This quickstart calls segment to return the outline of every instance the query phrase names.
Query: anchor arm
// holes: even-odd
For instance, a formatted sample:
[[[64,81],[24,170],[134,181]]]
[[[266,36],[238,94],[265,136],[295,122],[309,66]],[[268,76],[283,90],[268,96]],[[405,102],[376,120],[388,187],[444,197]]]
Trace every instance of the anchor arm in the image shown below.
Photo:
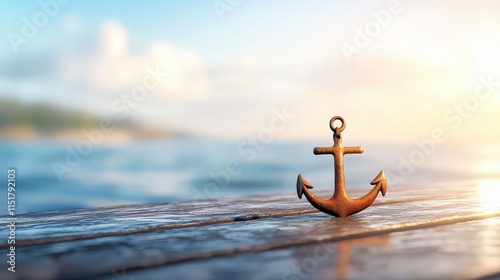
[[[387,183],[385,175],[383,171],[382,171],[369,183],[374,186],[371,191],[362,197],[355,199],[350,199],[351,204],[348,206],[349,210],[348,215],[351,215],[361,211],[370,206],[376,198],[379,192],[384,196],[385,196],[387,188]]]
[[[317,209],[325,213],[336,216],[341,216],[337,213],[336,208],[337,208],[336,203],[331,200],[323,199],[315,195],[310,191],[313,187],[303,176],[299,174],[297,180],[297,193],[300,200],[303,194],[311,204]]]

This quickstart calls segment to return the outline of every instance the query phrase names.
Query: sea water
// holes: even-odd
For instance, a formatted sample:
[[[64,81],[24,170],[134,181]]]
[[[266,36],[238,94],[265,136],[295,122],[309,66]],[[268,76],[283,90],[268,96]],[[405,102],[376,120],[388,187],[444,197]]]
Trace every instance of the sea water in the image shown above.
[[[263,194],[275,195],[296,193],[296,180],[299,173],[315,186],[315,190],[333,191],[333,157],[329,155],[314,155],[311,150],[317,146],[328,146],[332,143],[288,141],[277,141],[261,146],[244,146],[241,141],[209,139],[184,138],[179,139],[134,141],[120,144],[100,144],[84,155],[80,154],[80,160],[68,156],[72,147],[76,149],[74,143],[51,141],[21,141],[0,140],[0,178],[2,173],[6,187],[0,193],[0,214],[4,215],[7,211],[7,169],[12,167],[17,169],[16,194],[16,209],[18,213],[85,208],[131,204],[156,203],[181,200],[234,197]],[[418,149],[413,143],[385,144],[365,142],[356,144],[364,146],[365,152],[360,155],[345,155],[345,167],[346,185],[348,189],[371,189],[369,183],[382,169],[386,172],[389,181],[388,192],[393,188],[444,182],[491,179],[495,180],[500,178],[500,149],[496,146],[483,146],[479,149],[463,149],[458,146],[446,145],[436,147],[428,155],[422,152],[425,158],[411,157]]]

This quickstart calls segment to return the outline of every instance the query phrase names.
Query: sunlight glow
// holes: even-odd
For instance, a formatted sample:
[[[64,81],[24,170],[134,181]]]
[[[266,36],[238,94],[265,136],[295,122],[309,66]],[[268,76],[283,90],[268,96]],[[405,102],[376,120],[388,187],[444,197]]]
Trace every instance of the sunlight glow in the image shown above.
[[[500,210],[500,181],[482,181],[478,188],[479,195],[483,205],[484,211],[496,211]]]
[[[499,44],[491,39],[481,38],[475,40],[472,45],[472,50],[474,61],[475,66],[479,72],[493,73],[498,71],[498,64],[500,60],[500,54],[498,51]]]

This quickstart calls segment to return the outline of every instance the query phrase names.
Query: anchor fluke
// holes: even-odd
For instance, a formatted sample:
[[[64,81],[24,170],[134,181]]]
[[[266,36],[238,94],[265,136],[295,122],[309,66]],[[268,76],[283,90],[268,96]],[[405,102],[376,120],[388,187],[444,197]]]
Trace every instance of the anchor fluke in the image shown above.
[[[300,200],[302,197],[303,192],[303,188],[307,188],[311,189],[313,188],[312,184],[311,184],[305,179],[304,178],[301,174],[299,174],[297,180],[297,193]]]
[[[370,183],[372,185],[376,185],[380,183],[381,184],[380,189],[381,192],[384,197],[387,189],[387,183],[386,179],[385,174],[382,170]]]

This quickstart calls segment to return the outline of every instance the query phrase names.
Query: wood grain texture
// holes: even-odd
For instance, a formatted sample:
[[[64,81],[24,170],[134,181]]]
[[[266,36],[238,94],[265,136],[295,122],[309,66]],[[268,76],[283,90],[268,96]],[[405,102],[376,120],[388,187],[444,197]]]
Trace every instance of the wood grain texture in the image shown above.
[[[18,273],[14,274],[0,271],[0,279],[91,279],[97,277],[104,279],[207,279],[320,279],[344,278],[363,279],[369,278],[408,279],[459,279],[489,276],[500,272],[500,209],[485,204],[475,186],[400,188],[389,191],[386,197],[378,199],[373,206],[358,214],[344,218],[335,218],[319,212],[294,195],[266,196],[232,199],[189,201],[150,205],[138,205],[93,209],[39,213],[20,215],[17,230]],[[350,194],[354,197],[363,195],[363,190]],[[1,228],[0,233],[7,235],[6,229]]]

